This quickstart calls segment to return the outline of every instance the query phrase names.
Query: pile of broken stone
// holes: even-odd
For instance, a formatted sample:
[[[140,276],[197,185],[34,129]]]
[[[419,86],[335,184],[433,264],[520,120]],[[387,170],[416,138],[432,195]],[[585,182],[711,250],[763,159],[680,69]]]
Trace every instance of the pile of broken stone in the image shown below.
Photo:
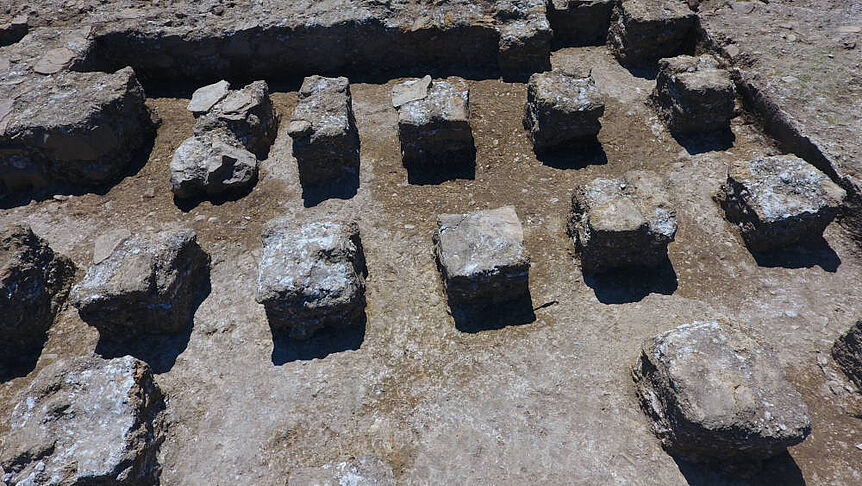
[[[673,455],[743,473],[805,439],[811,430],[806,406],[765,344],[739,324],[718,320],[683,324],[646,341],[632,370],[640,402],[663,446]],[[148,333],[180,333],[192,325],[195,289],[206,276],[211,260],[190,229],[173,228],[149,235],[115,231],[96,239],[92,263],[82,281],[71,287],[75,266],[25,226],[6,229],[0,241],[2,277],[0,338],[21,352],[38,350],[67,294],[83,319],[109,341],[129,340]],[[158,413],[165,404],[146,364],[130,357],[107,360],[91,357],[60,360],[42,370],[12,414],[11,432],[0,458],[4,482],[43,484],[109,481],[113,484],[149,484],[157,477]],[[323,330],[364,325],[367,269],[358,222],[337,220],[301,222],[277,217],[264,227],[256,299],[264,307],[273,333],[306,340]],[[730,129],[736,94],[732,78],[713,57],[679,55],[694,16],[674,2],[663,9],[639,0],[617,4],[608,38],[613,52],[626,64],[659,63],[654,99],[658,113],[673,133],[688,134]],[[265,82],[257,81],[235,91],[224,81],[195,90],[188,108],[196,118],[193,136],[179,146],[170,165],[171,188],[177,198],[215,198],[250,190],[256,181],[258,160],[265,157],[280,125]],[[567,228],[585,275],[663,266],[677,231],[677,215],[662,175],[641,169],[616,178],[598,178],[573,190]],[[715,198],[753,253],[817,241],[838,212],[846,192],[798,156],[781,155],[734,162]],[[529,295],[530,257],[515,207],[437,216],[437,228],[430,241],[450,307],[467,305],[491,308]],[[468,83],[461,78],[433,79],[428,76],[399,83],[392,91],[403,164],[407,171],[440,171],[475,164]],[[326,185],[359,174],[360,148],[348,78],[306,77],[288,128],[302,186]],[[605,103],[589,70],[550,70],[529,77],[523,124],[537,152],[566,150],[577,144],[597,142]],[[33,117],[0,115],[5,136],[25,137],[16,154],[4,153],[4,184],[24,175],[46,179],[56,177],[61,156],[52,132],[25,125]],[[835,343],[835,361],[862,387],[862,320]],[[97,75],[107,84],[120,77],[124,87],[109,102],[127,106],[141,126],[152,127],[132,71]],[[117,147],[93,146],[94,161],[112,157]],[[45,80],[44,90],[53,90],[64,79]],[[31,68],[37,73],[53,68],[41,61]],[[110,453],[90,455],[94,447],[111,447]],[[86,73],[63,72],[73,82]],[[73,63],[59,57],[55,65]]]

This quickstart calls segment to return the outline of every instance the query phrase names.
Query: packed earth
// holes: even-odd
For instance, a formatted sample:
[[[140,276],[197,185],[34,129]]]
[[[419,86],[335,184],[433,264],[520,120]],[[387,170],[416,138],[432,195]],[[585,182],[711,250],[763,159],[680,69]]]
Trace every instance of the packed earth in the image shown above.
[[[862,0],[277,0],[0,1],[0,483],[8,485],[370,485],[415,484],[862,485]]]

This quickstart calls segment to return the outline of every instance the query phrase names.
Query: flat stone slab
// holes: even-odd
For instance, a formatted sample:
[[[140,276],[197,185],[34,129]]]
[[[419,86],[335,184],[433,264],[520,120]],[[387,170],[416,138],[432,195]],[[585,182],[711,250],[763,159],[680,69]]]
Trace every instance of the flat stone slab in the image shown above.
[[[164,405],[161,393],[148,366],[140,360],[128,356],[110,360],[93,357],[66,358],[55,361],[39,372],[28,389],[25,398],[12,409],[9,432],[0,451],[1,480],[6,484],[48,485],[97,484],[134,485],[157,484],[160,470],[156,455],[163,438],[154,422]]]
[[[207,112],[217,103],[226,97],[230,91],[230,83],[224,80],[199,88],[194,93],[186,109],[196,115],[202,114]]]
[[[358,174],[360,161],[360,142],[352,107],[352,101],[349,82],[346,77],[330,78],[313,76],[305,78],[299,92],[299,98],[287,132],[293,140],[293,155],[297,160],[301,185],[318,185]]]
[[[29,227],[17,225],[5,228],[0,234],[0,316],[0,338],[4,351],[0,353],[0,361],[17,358],[18,354],[40,344],[53,321],[56,314],[66,297],[74,277],[75,267],[70,259],[53,251],[45,240],[35,235]]]
[[[811,426],[806,405],[798,391],[788,382],[771,351],[737,327],[715,321],[695,322],[677,327],[644,342],[639,359],[632,370],[642,408],[653,422],[653,429],[665,449],[671,453],[692,462],[716,463],[741,472],[756,467],[759,462],[782,453],[790,446],[800,443],[811,433]]]
[[[263,253],[260,261],[256,301],[265,306],[270,325],[274,332],[284,331],[292,339],[306,339],[324,327],[343,328],[361,323],[365,305],[365,279],[367,272],[358,226],[354,223],[322,221],[300,225],[290,219],[278,218],[267,223],[262,232]]]
[[[195,232],[191,230],[168,230],[153,234],[138,234],[127,237],[115,244],[109,256],[92,265],[83,280],[74,287],[70,299],[84,321],[99,330],[100,338],[119,343],[145,334],[178,333],[188,329],[192,322],[195,296],[201,289],[197,287],[210,261],[209,256],[198,246]]]
[[[515,300],[529,293],[528,281],[529,277],[530,258],[524,244],[523,229],[513,206],[507,206],[497,209],[480,211],[464,214],[441,214],[437,216],[437,228],[433,235],[434,249],[437,265],[442,277],[450,304],[486,304]]]
[[[528,131],[536,151],[545,151],[566,148],[572,143],[594,140],[601,127],[599,119],[604,113],[605,107],[603,97],[596,87],[593,79],[588,72],[574,74],[560,69],[547,72],[534,74],[529,78],[524,120],[524,126]]]
[[[656,101],[659,113],[671,132],[677,134],[689,134],[722,130],[728,130],[734,111],[736,92],[735,86],[729,72],[720,68],[718,61],[712,55],[704,55],[697,57],[684,55],[660,60],[656,89],[653,96]]]
[[[194,129],[194,135],[202,135],[212,132],[229,132],[236,138],[243,147],[259,158],[263,158],[268,152],[277,134],[279,118],[269,96],[269,87],[265,81],[255,81],[238,90],[229,91],[221,100],[215,104],[206,112],[197,117]]]
[[[613,8],[618,0],[549,0],[547,16],[554,34],[554,44],[566,46],[600,45],[604,43],[607,35]]]
[[[838,365],[851,380],[862,390],[862,320],[859,320],[837,339],[832,348],[832,355]]]
[[[838,213],[846,194],[844,190],[807,162],[793,155],[758,157],[750,161],[735,161],[729,169],[727,178],[716,198],[726,212],[727,219],[738,227],[746,244],[751,251],[762,252],[799,244],[815,244],[821,242],[823,231]]]
[[[666,191],[666,181],[653,171],[628,171],[620,179],[598,178],[575,189],[572,199],[572,208],[569,218],[569,232],[580,255],[583,273],[598,273],[621,267],[656,267],[667,261],[667,245],[674,240],[677,229],[676,213]]]
[[[475,148],[469,118],[469,88],[462,78],[448,78],[444,80],[433,80],[427,90],[427,95],[400,104],[396,107],[398,118],[398,129],[403,165],[409,169],[413,167],[428,168],[456,165],[470,165],[475,163]],[[425,84],[426,80],[409,80],[393,88],[393,102],[402,100],[404,91],[417,90],[416,83]]]
[[[171,189],[176,198],[215,197],[223,197],[250,189],[258,179],[258,161],[255,155],[248,151],[234,138],[221,136],[217,132],[192,137],[185,140],[176,150],[170,164],[170,177]]]
[[[610,27],[608,33],[608,44],[612,52],[622,64],[637,66],[652,65],[659,59],[682,54],[694,46],[694,30],[697,17],[684,2],[676,0],[622,0],[614,9]]]

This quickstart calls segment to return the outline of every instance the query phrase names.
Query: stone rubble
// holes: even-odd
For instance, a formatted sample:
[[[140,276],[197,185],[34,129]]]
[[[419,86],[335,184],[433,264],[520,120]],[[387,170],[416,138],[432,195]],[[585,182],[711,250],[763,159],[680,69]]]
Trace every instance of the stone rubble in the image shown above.
[[[349,81],[346,77],[328,78],[317,76],[305,77],[299,92],[299,99],[288,128],[288,133],[293,141],[293,155],[297,159],[300,181],[303,186],[310,186],[332,182],[350,176],[358,176],[360,160],[360,142],[353,112]]]
[[[35,235],[28,226],[16,225],[4,229],[0,235],[0,327],[0,339],[4,350],[0,354],[0,363],[17,359],[19,354],[39,346],[69,291],[76,268],[70,259],[52,250],[46,241]]]
[[[618,179],[598,178],[575,189],[572,198],[572,208],[569,217],[568,230],[580,255],[582,269],[585,274],[599,273],[622,267],[657,267],[667,261],[667,245],[674,240],[678,225],[675,210],[666,189],[666,181],[656,173],[644,170],[626,172],[623,177]]]
[[[793,155],[760,156],[750,161],[737,160],[729,168],[726,182],[715,197],[724,210],[729,221],[738,227],[747,246],[753,252],[765,252],[795,245],[811,245],[821,242],[823,231],[837,215],[846,196],[846,192],[821,172],[803,160]]]
[[[84,321],[99,330],[100,338],[119,343],[146,334],[170,334],[182,332],[191,326],[196,292],[204,285],[201,280],[207,273],[211,257],[198,246],[196,232],[186,229],[164,230],[155,234],[131,234],[127,232],[112,233],[109,237],[113,242],[98,239],[96,247],[113,247],[108,258],[103,256],[89,268],[84,279],[73,288],[70,299]]]
[[[259,158],[264,158],[276,137],[279,123],[279,117],[272,104],[269,94],[269,87],[265,81],[254,81],[241,89],[231,91],[204,113],[197,116],[193,134],[200,136],[209,132],[220,131],[232,133],[245,148]]]
[[[258,161],[256,156],[242,147],[235,138],[218,133],[208,133],[186,139],[176,150],[170,164],[170,177],[171,189],[175,197],[182,199],[202,197],[219,197],[238,193],[251,188],[257,180],[258,172]]]
[[[837,339],[832,348],[832,355],[838,365],[851,380],[862,390],[862,320],[859,320]]]
[[[660,116],[673,134],[687,134],[728,130],[734,111],[736,93],[735,86],[728,72],[720,68],[717,60],[712,55],[703,55],[696,57],[684,55],[660,60],[656,89],[653,96],[657,104]]]
[[[256,301],[265,306],[270,325],[274,333],[284,332],[292,339],[305,340],[324,327],[341,328],[362,324],[365,306],[365,280],[367,272],[358,226],[353,222],[320,221],[300,225],[286,218],[276,218],[266,224],[262,233],[263,253],[260,261]]]
[[[696,15],[683,2],[676,0],[623,0],[614,7],[613,15],[608,33],[608,45],[620,63],[637,67],[653,65],[658,59],[675,56],[693,48],[693,43]]]
[[[12,410],[9,433],[0,449],[0,480],[5,484],[32,486],[102,484],[133,486],[157,484],[160,470],[156,455],[163,437],[155,422],[164,405],[162,394],[145,362],[126,356],[110,360],[94,357],[63,358],[51,363],[38,373],[21,401]]]
[[[771,352],[738,327],[713,321],[696,321],[672,329],[644,342],[640,356],[632,372],[641,406],[653,422],[653,429],[665,449],[672,454],[693,463],[713,463],[729,471],[745,474],[757,468],[760,462],[784,452],[787,448],[803,441],[812,432],[807,408],[800,394],[788,381]]]
[[[530,77],[527,87],[527,99],[523,124],[528,131],[536,152],[568,148],[575,142],[594,141],[601,127],[599,119],[604,113],[605,107],[603,97],[596,87],[590,72],[572,73],[561,70],[554,70],[547,72],[534,74]]]
[[[444,283],[450,305],[483,305],[516,300],[529,293],[529,276],[530,258],[524,244],[524,233],[514,207],[506,206],[496,209],[478,211],[466,214],[441,214],[437,216],[437,228],[433,235],[434,251],[437,265]]]

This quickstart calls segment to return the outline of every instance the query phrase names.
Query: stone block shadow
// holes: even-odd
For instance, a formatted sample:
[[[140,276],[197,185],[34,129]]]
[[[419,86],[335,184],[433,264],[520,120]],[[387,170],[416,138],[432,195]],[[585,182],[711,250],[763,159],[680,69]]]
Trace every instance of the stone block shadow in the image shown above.
[[[605,165],[609,162],[606,153],[598,139],[593,141],[574,143],[562,149],[538,151],[535,152],[538,160],[545,165],[552,168],[564,170],[577,169],[581,169],[591,165]]]
[[[673,138],[686,150],[689,155],[694,155],[716,151],[722,151],[730,149],[734,146],[735,140],[735,136],[729,128],[724,130],[718,131],[695,134],[684,134],[672,133]]]
[[[178,357],[187,347],[193,328],[194,315],[199,307],[211,292],[210,275],[210,267],[206,266],[193,283],[195,292],[193,296],[191,318],[186,329],[179,333],[173,334],[148,334],[134,337],[124,341],[105,340],[101,336],[94,352],[107,359],[130,355],[147,363],[156,375],[170,371],[174,365]]]
[[[25,376],[34,370],[43,349],[44,345],[47,340],[47,334],[45,333],[40,337],[39,341],[29,348],[16,350],[4,356],[0,357],[0,384],[4,383],[13,379]]]
[[[677,276],[672,263],[668,258],[663,263],[655,268],[636,267],[615,269],[600,273],[585,273],[583,276],[585,284],[594,290],[597,299],[604,304],[621,304],[638,302],[650,294],[655,293],[666,295],[672,295],[678,287]]]
[[[310,185],[302,184],[302,196],[304,207],[308,208],[313,207],[329,199],[350,199],[356,195],[360,184],[359,173],[358,172],[347,175],[329,183]]]
[[[835,273],[840,265],[841,260],[837,253],[833,250],[827,241],[821,237],[819,240],[809,245],[798,245],[767,252],[750,252],[759,266],[770,268],[779,267],[791,269],[808,268],[819,266],[824,270],[831,273]]]
[[[366,332],[367,318],[364,311],[359,321],[348,327],[339,329],[331,328],[323,328],[306,340],[298,340],[288,337],[286,331],[277,331],[272,329],[273,350],[271,356],[272,363],[276,366],[280,366],[290,362],[324,358],[334,353],[351,350],[358,350],[363,342]]]
[[[449,303],[451,312],[457,329],[462,332],[469,333],[476,333],[484,331],[497,330],[510,326],[529,324],[535,321],[536,317],[530,293],[529,291],[512,300],[503,302],[478,304],[472,303]]]
[[[410,164],[405,166],[408,178],[408,183],[412,185],[437,185],[448,181],[460,179],[475,180],[476,162],[476,147],[472,145],[469,152],[462,151],[457,153],[435,157],[435,163],[427,165]]]
[[[673,457],[680,471],[685,478],[688,485],[693,486],[773,486],[777,485],[788,486],[805,486],[806,482],[799,467],[789,453],[785,452],[760,464],[752,465],[752,471],[742,476],[734,476],[707,465],[691,463],[677,457]]]

